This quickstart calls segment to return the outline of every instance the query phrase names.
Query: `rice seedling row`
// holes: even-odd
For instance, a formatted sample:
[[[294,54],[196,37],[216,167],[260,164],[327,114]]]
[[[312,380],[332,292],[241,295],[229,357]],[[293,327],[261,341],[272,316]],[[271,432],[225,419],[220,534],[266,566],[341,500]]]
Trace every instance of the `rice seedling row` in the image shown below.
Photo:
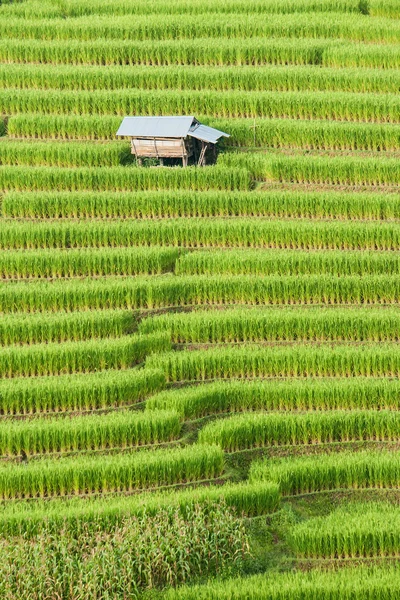
[[[110,278],[93,280],[20,282],[10,282],[0,287],[0,310],[4,313],[61,311],[70,312],[78,310],[119,308],[124,309],[151,309],[186,306],[240,304],[256,305],[315,304],[333,305],[340,304],[398,304],[400,300],[400,284],[398,276],[366,276],[361,278],[357,276],[338,277],[325,275],[321,276],[294,277],[274,276],[256,278],[252,276],[188,276],[184,277],[162,276],[155,278],[116,279]]]
[[[115,338],[130,334],[137,329],[136,316],[132,311],[120,310],[107,310],[103,311],[89,311],[73,313],[43,314],[30,315],[22,314],[7,315],[9,316],[0,322],[0,345],[27,344],[74,341],[87,340],[93,338]]]
[[[109,369],[127,369],[138,363],[142,362],[148,353],[166,350],[171,346],[168,336],[164,334],[156,334],[149,336],[135,336],[129,335],[114,339],[87,340],[74,342],[35,344],[31,346],[11,346],[0,349],[0,373],[3,377],[10,378],[23,376],[54,375],[81,372],[99,371]]]
[[[170,410],[178,412],[184,419],[196,419],[208,415],[249,411],[294,411],[375,410],[389,409],[397,411],[399,407],[400,382],[395,379],[378,379],[358,377],[350,379],[314,379],[258,380],[248,381],[244,380],[220,381],[193,386],[188,386],[178,389],[167,389],[154,394],[146,400],[146,411]]]
[[[224,467],[224,458],[222,450],[216,446],[193,445],[187,448],[157,451],[145,451],[137,453],[94,457],[90,458],[82,457],[67,458],[56,460],[49,460],[30,461],[27,465],[21,464],[5,463],[0,466],[0,495],[2,499],[46,497],[74,495],[115,491],[129,491],[203,479],[212,479],[221,474]]]
[[[323,91],[272,91],[252,92],[233,91],[159,90],[155,95],[153,90],[112,90],[78,91],[27,89],[0,89],[0,103],[3,113],[11,116],[8,129],[9,133],[14,135],[20,131],[45,131],[56,136],[58,121],[68,126],[68,132],[84,138],[84,131],[92,130],[91,136],[110,137],[116,118],[103,119],[93,130],[91,115],[109,116],[116,115],[164,115],[188,113],[206,116],[208,121],[213,117],[223,119],[230,118],[313,119],[370,123],[398,124],[400,120],[400,111],[397,100],[397,94],[372,94],[331,91],[327,93]],[[38,124],[33,124],[29,114],[24,113],[40,113],[35,118]],[[52,115],[59,116],[58,120],[49,120]],[[73,115],[79,115],[79,121],[72,119]],[[318,134],[310,132],[309,136]]]
[[[25,251],[0,251],[0,278],[7,279],[32,278],[58,278],[115,275],[155,275],[173,271],[180,253],[178,249],[150,247],[152,248],[102,248],[94,250],[89,249],[49,250]]]
[[[79,40],[84,41],[101,39],[108,40],[147,40],[192,39],[198,37],[229,38],[274,37],[297,38],[333,38],[364,42],[397,43],[400,39],[400,28],[397,21],[376,18],[368,21],[362,14],[325,13],[315,14],[311,22],[308,13],[295,13],[291,15],[270,15],[268,20],[260,19],[258,14],[247,14],[245,21],[242,15],[234,13],[215,14],[211,22],[208,18],[208,13],[198,14],[194,21],[192,14],[172,15],[164,15],[161,23],[158,15],[137,15],[134,21],[127,23],[126,16],[114,17],[111,23],[108,16],[97,16],[88,21],[87,17],[75,18],[72,23],[65,19],[52,18],[26,21],[23,27],[19,18],[7,19],[7,24],[0,25],[0,34],[3,39],[12,38],[35,40]]]
[[[313,251],[295,250],[257,250],[200,250],[182,255],[176,263],[175,272],[179,275],[221,274],[268,275],[276,274],[289,275],[301,275],[324,274],[341,276],[346,275],[376,275],[400,272],[400,258],[392,252],[362,251],[324,250]],[[1,269],[1,253],[0,255],[0,271]]]
[[[383,410],[379,411],[342,411],[338,410],[331,412],[327,411],[295,414],[296,413],[246,413],[215,421],[202,428],[199,433],[199,443],[219,444],[225,451],[232,452],[257,447],[293,445],[311,445],[335,442],[348,442],[358,440],[391,441],[398,440],[400,432],[400,420],[397,412]]]
[[[300,70],[294,66],[264,66],[245,65],[230,67],[196,66],[196,70],[190,67],[178,66],[157,67],[135,66],[134,70],[128,66],[115,66],[43,65],[38,70],[35,65],[23,64],[0,64],[0,88],[70,90],[82,91],[117,90],[130,88],[162,90],[166,89],[177,90],[250,91],[310,91],[393,93],[398,92],[400,74],[398,70],[392,69],[384,71],[371,68],[346,68],[338,69],[327,67],[303,66]]]
[[[82,374],[51,376],[31,377],[23,377],[12,379],[3,379],[0,383],[0,414],[5,416],[32,415],[112,409],[137,404],[165,387],[165,378],[161,370],[135,369],[122,370],[106,370]]]
[[[238,347],[211,348],[206,350],[186,350],[179,352],[168,352],[147,357],[146,365],[151,368],[158,368],[163,371],[167,382],[204,381],[215,379],[258,377],[356,377],[360,376],[377,377],[400,377],[400,354],[396,344],[360,346],[318,346],[298,345],[290,347],[264,347],[243,344]]]
[[[139,333],[148,334],[167,332],[172,342],[177,344],[186,343],[223,343],[269,341],[273,342],[284,341],[373,341],[377,342],[396,341],[400,338],[400,311],[391,309],[382,311],[382,309],[334,309],[304,310],[284,309],[280,310],[264,308],[246,309],[241,308],[221,311],[197,311],[186,313],[167,314],[142,320],[139,325]]]
[[[163,411],[144,413],[129,411],[110,412],[105,415],[94,415],[47,419],[36,418],[31,420],[13,422],[7,421],[0,422],[0,454],[7,457],[18,456],[27,457],[44,454],[116,448],[121,449],[172,441],[179,437],[181,427],[178,413]]]
[[[222,502],[227,506],[233,508],[238,515],[244,514],[251,517],[275,512],[279,505],[280,496],[277,484],[263,483],[250,484],[246,482],[236,483],[227,483],[222,486],[210,485],[187,489],[176,489],[171,492],[166,490],[162,492],[143,493],[139,495],[120,495],[116,497],[89,498],[84,501],[80,499],[53,499],[51,503],[37,499],[34,503],[21,501],[5,504],[0,519],[0,530],[3,536],[20,535],[33,536],[45,530],[57,533],[65,524],[78,535],[82,526],[99,525],[104,529],[110,530],[119,525],[122,520],[128,516],[157,515],[164,510],[170,508],[174,510],[178,509],[184,517],[194,505],[199,505],[206,511],[213,508],[214,503]],[[60,514],[60,502],[64,511]]]
[[[128,220],[97,221],[93,220],[49,221],[38,222],[9,220],[3,220],[0,232],[0,248],[5,250],[18,249],[35,249],[92,248],[150,246],[168,246],[188,248],[258,248],[312,250],[372,250],[391,251],[400,249],[400,230],[397,223],[352,222],[342,221],[307,221],[249,218],[228,219],[224,218],[206,218],[199,220],[188,218],[180,218],[153,221],[132,219]],[[145,256],[145,250],[137,251],[137,256]],[[170,256],[173,256],[174,249],[170,248]],[[312,257],[306,260],[320,260]],[[150,248],[147,255],[151,256]]]
[[[300,597],[304,600],[313,600],[316,594],[322,600],[341,600],[347,596],[355,600],[363,600],[369,596],[381,600],[389,600],[400,592],[400,583],[396,567],[372,567],[359,566],[350,569],[332,570],[317,570],[282,573],[255,575],[246,578],[240,577],[222,580],[215,579],[204,585],[185,586],[169,590],[166,596],[166,600],[245,600],[250,597],[254,600],[261,600],[266,597],[272,600],[296,600]]]
[[[250,481],[269,481],[277,483],[283,495],[307,494],[325,490],[352,489],[357,488],[398,488],[400,483],[400,465],[398,452],[394,451],[381,450],[377,451],[343,452],[318,456],[318,462],[312,456],[306,457],[274,460],[268,463],[261,461],[255,461],[251,464],[249,477]]]
[[[242,217],[248,216],[301,219],[362,220],[380,221],[400,219],[400,199],[399,194],[335,192],[320,192],[273,190],[260,192],[254,191],[249,192],[187,191],[182,190],[172,191],[150,192],[89,192],[8,192],[1,198],[1,215],[8,218],[51,219],[80,218],[118,218],[155,219],[185,217],[223,217],[227,216]]]
[[[114,191],[120,190],[129,191],[161,190],[165,189],[170,191],[177,190],[249,190],[251,186],[250,174],[247,169],[236,169],[214,166],[204,169],[197,169],[193,167],[184,169],[167,167],[156,169],[133,167],[129,168],[120,166],[106,168],[98,167],[84,167],[76,168],[1,166],[0,171],[0,190],[40,191],[73,191],[84,190],[103,191],[107,190]]]

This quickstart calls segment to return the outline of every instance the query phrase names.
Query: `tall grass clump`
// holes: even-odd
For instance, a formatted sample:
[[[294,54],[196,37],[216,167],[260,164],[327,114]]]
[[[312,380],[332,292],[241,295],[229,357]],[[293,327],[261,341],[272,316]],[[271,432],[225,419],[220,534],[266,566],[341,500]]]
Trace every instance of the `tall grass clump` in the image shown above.
[[[0,349],[0,374],[4,377],[54,375],[105,370],[110,369],[126,369],[143,361],[148,353],[164,351],[171,347],[168,336],[163,333],[150,336],[124,336],[116,339],[96,340],[91,339],[83,341],[74,342],[38,344],[26,347],[12,346]]]
[[[255,447],[296,445],[312,445],[336,442],[349,442],[359,440],[393,441],[399,439],[400,429],[400,419],[397,412],[387,411],[339,411],[328,412],[292,413],[246,413],[215,421],[205,426],[199,433],[199,443],[214,443],[221,446],[225,451],[232,452]]]
[[[141,402],[153,394],[163,389],[165,385],[165,378],[160,370],[128,369],[123,371],[117,370],[108,370],[84,374],[65,375],[29,378],[19,378],[11,380],[4,379],[0,381],[0,414],[7,416],[18,415],[30,415],[101,410],[131,405]]]
[[[216,446],[193,445],[189,447],[170,450],[136,452],[132,454],[125,454],[91,457],[73,457],[56,460],[47,459],[32,461],[26,464],[3,463],[0,468],[0,495],[1,499],[46,497],[129,491],[160,486],[215,478],[221,474],[224,466],[224,458],[222,450]]]
[[[257,380],[249,381],[243,380],[221,381],[175,389],[163,390],[146,399],[146,410],[176,410],[184,419],[194,419],[213,414],[253,411],[310,411],[355,410],[377,410],[388,409],[397,411],[399,407],[400,382],[396,380],[359,377],[351,379],[315,379]]]
[[[380,451],[343,452],[324,455],[284,459],[267,462],[253,462],[250,468],[250,481],[271,481],[278,484],[283,495],[306,494],[326,490],[370,488],[398,488],[400,483],[400,459],[397,451],[378,450]]]

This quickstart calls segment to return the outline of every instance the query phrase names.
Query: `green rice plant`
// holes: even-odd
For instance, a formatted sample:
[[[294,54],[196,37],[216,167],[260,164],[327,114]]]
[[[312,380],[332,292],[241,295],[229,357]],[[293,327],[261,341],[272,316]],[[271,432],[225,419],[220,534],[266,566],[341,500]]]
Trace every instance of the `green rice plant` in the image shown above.
[[[154,516],[145,515],[120,518],[120,523],[110,530],[96,529],[95,525],[82,523],[79,534],[67,524],[55,535],[46,527],[28,543],[24,536],[0,541],[3,560],[0,569],[0,592],[3,598],[17,597],[25,600],[35,594],[38,589],[45,589],[49,597],[55,597],[60,591],[65,598],[73,586],[78,588],[81,600],[89,600],[94,588],[99,597],[109,595],[114,598],[139,598],[142,591],[178,584],[199,576],[229,573],[233,565],[239,569],[244,559],[250,556],[248,538],[244,524],[232,510],[221,502],[204,508],[198,504],[188,507],[184,516],[179,510],[167,507]],[[31,577],[23,576],[28,564]],[[7,571],[11,579],[6,583],[3,575]]]
[[[112,448],[124,448],[169,442],[179,437],[181,428],[179,416],[175,412],[161,411],[149,413],[142,413],[135,411],[110,412],[105,415],[95,415],[58,418],[39,418],[10,422],[4,420],[0,422],[0,455],[9,457],[16,456],[29,456],[51,453],[60,453],[90,450],[100,450]]]
[[[99,39],[87,41],[74,40],[54,41],[30,40],[28,45],[24,39],[14,38],[0,41],[0,61],[18,63],[112,65],[230,65],[253,64],[257,65],[268,64],[322,64],[324,51],[330,45],[335,43],[325,39],[299,40],[275,38],[254,37],[250,39],[220,39],[206,36],[193,39],[161,40],[155,45],[152,40],[139,41],[133,40],[109,40]],[[381,48],[381,53],[395,59],[396,55],[395,46],[386,45]],[[366,47],[364,62],[368,63],[368,58],[373,63],[369,66],[376,66]],[[344,67],[348,59],[344,56]],[[359,55],[363,56],[362,48]]]
[[[168,508],[180,511],[184,517],[193,506],[199,505],[206,511],[213,508],[214,504],[223,502],[227,506],[233,508],[238,515],[244,515],[249,517],[272,513],[278,508],[280,499],[278,485],[264,482],[251,484],[247,482],[233,483],[228,482],[223,485],[216,486],[210,485],[187,489],[175,489],[171,492],[166,490],[160,493],[154,492],[127,496],[119,495],[115,497],[58,499],[53,498],[51,503],[39,500],[32,502],[17,501],[3,505],[0,517],[0,530],[3,536],[23,535],[27,537],[40,533],[44,530],[56,533],[65,525],[78,535],[82,526],[101,525],[102,529],[111,530],[120,524],[123,519],[131,516],[156,515]],[[60,502],[62,502],[62,511],[60,511]]]
[[[146,400],[146,410],[176,410],[184,419],[194,419],[213,414],[263,410],[299,411],[352,410],[379,410],[384,409],[399,410],[400,384],[399,380],[377,379],[359,377],[351,379],[323,379],[253,380],[223,381],[160,391]]]
[[[0,321],[0,345],[45,343],[54,342],[63,343],[70,340],[75,341],[97,338],[115,338],[132,333],[137,329],[136,316],[132,311],[120,310],[106,310],[104,311],[89,311],[73,313],[21,314],[13,314]]]
[[[196,37],[229,38],[275,37],[296,38],[332,38],[366,42],[395,43],[400,41],[400,34],[398,22],[380,18],[366,19],[362,14],[327,13],[316,13],[311,21],[308,13],[295,13],[287,15],[283,20],[281,15],[269,15],[268,19],[261,19],[258,13],[248,14],[244,20],[242,14],[234,12],[215,15],[211,21],[208,17],[209,13],[198,13],[196,20],[191,13],[166,15],[160,20],[159,15],[137,15],[134,20],[127,20],[126,16],[98,16],[75,18],[71,21],[64,18],[55,18],[26,21],[22,27],[20,17],[5,19],[0,25],[0,35],[3,39],[12,38],[35,40],[78,40],[85,41],[101,39],[108,40],[151,40],[192,39]]]
[[[220,445],[225,451],[234,452],[255,447],[295,445],[311,445],[338,442],[349,442],[359,440],[398,441],[400,433],[400,419],[398,411],[354,411],[313,412],[296,414],[292,413],[245,413],[210,423],[199,431],[199,443],[210,443]]]
[[[291,308],[240,308],[213,311],[209,310],[198,310],[186,313],[170,313],[142,320],[139,325],[139,333],[150,334],[165,332],[170,336],[172,343],[184,344],[235,343],[247,342],[326,341],[372,341],[377,342],[400,341],[400,314],[397,309],[349,308],[318,308],[302,309]]]
[[[152,248],[125,248],[73,249],[63,250],[17,251],[0,252],[0,277],[4,279],[47,278],[78,277],[112,275],[130,275],[149,274],[154,275],[172,271],[180,253],[178,249],[150,247]]]
[[[234,578],[230,579],[214,579],[203,585],[193,585],[169,590],[165,595],[166,600],[249,600],[263,600],[267,598],[271,600],[312,600],[316,599],[343,600],[348,597],[354,600],[365,600],[369,598],[378,600],[391,600],[400,593],[400,580],[397,568],[354,566],[348,568],[344,567],[339,570],[332,570],[313,569],[307,572],[302,570]]]
[[[400,123],[400,111],[396,94],[373,94],[332,91],[328,94],[324,91],[251,91],[247,92],[235,91],[159,90],[155,95],[153,90],[112,90],[78,91],[27,89],[0,89],[0,102],[5,113],[11,116],[22,113],[19,126],[13,127],[13,116],[10,121],[9,132],[14,135],[22,126],[23,131],[41,133],[51,130],[53,137],[73,136],[83,137],[88,130],[90,139],[109,137],[116,132],[114,115],[152,115],[189,114],[206,115],[210,124],[212,117],[221,119],[240,118],[300,119],[304,120],[319,119],[338,121],[359,121],[363,123]],[[93,115],[108,116],[106,120],[93,126]],[[39,113],[37,124],[33,124],[26,113]],[[48,115],[63,115],[50,121]],[[58,134],[57,123],[62,124]],[[67,113],[75,118],[64,117]],[[318,135],[311,132],[310,137]],[[76,114],[81,122],[77,123]]]
[[[374,44],[368,47],[368,45],[358,45],[347,43],[343,43],[335,48],[333,45],[325,47],[322,56],[322,65],[331,67],[338,68],[345,66],[348,67],[373,67],[379,69],[384,69],[399,68],[400,64],[400,56],[399,49],[395,44],[386,46]]]
[[[298,119],[257,119],[255,124],[252,119],[229,119],[225,120],[218,120],[215,126],[223,131],[229,131],[231,137],[225,143],[230,146],[247,146],[283,148],[318,149],[351,150],[367,150],[371,151],[396,150],[400,147],[400,126],[391,124],[367,123],[353,123],[333,121],[310,121]]]
[[[238,347],[220,347],[198,350],[187,350],[179,352],[168,352],[147,357],[146,365],[151,368],[159,368],[164,372],[167,382],[202,381],[217,379],[264,377],[351,377],[361,376],[376,377],[398,377],[400,373],[400,352],[397,344],[357,346],[323,346],[298,345],[286,347],[273,346],[273,347],[242,344]]]
[[[257,66],[253,65],[206,67],[198,66],[194,69],[181,66],[149,67],[138,65],[133,70],[130,66],[42,65],[38,70],[34,65],[24,64],[0,65],[0,88],[80,90],[84,91],[132,89],[174,90],[253,91],[310,91],[398,93],[400,72],[394,69],[387,70],[348,68],[335,69],[327,67],[303,65],[301,69],[292,65],[276,66],[269,65]],[[8,120],[8,134],[13,130],[17,136],[25,130],[25,135],[29,135],[28,127],[22,128],[21,118],[29,119],[30,127],[34,131],[44,130],[46,119],[39,116],[21,115]],[[65,116],[58,118],[57,124],[70,123],[69,130],[71,136],[80,136],[82,118]],[[89,137],[90,133],[97,131],[100,138],[103,119],[91,118],[92,125],[82,137]],[[116,129],[114,122],[104,137],[112,137]],[[55,126],[47,131],[56,137],[60,127]],[[39,129],[33,127],[39,119]],[[84,122],[88,120],[86,115]]]
[[[383,16],[388,17],[394,19],[399,19],[400,17],[398,8],[398,4],[396,0],[368,0],[368,6],[369,14],[375,17],[378,16]]]
[[[114,139],[117,130],[121,122],[121,118],[117,116],[97,116],[83,115],[79,116],[75,115],[43,115],[36,113],[32,114],[18,114],[9,118],[7,125],[7,135],[11,138],[36,138],[69,140],[74,139],[105,140]],[[125,142],[125,148],[129,147]]]
[[[0,118],[0,137],[5,136],[6,134],[6,124],[4,119]]]
[[[224,164],[228,167],[246,167],[251,170],[253,176],[259,179],[284,182],[309,183],[346,184],[353,185],[357,184],[374,186],[390,184],[397,185],[400,180],[400,170],[397,159],[391,158],[371,158],[345,157],[337,156],[333,157],[315,156],[267,155],[243,153],[221,155],[218,165]]]
[[[387,220],[400,219],[400,199],[399,194],[335,192],[318,192],[279,190],[242,192],[194,191],[178,191],[172,192],[167,191],[155,192],[19,192],[8,192],[2,197],[1,210],[3,217],[14,218],[46,219],[71,218],[154,218],[247,216],[306,219]]]
[[[1,14],[8,17],[12,16],[24,18],[53,17],[77,17],[87,15],[110,15],[114,17],[118,15],[127,15],[158,14],[163,16],[170,14],[190,14],[194,15],[210,12],[214,14],[241,13],[245,15],[256,13],[262,15],[267,14],[289,14],[295,12],[316,13],[323,12],[336,12],[368,14],[370,1],[356,0],[286,0],[282,1],[274,0],[230,0],[226,2],[217,4],[211,0],[204,0],[194,3],[187,0],[180,0],[171,5],[166,5],[164,0],[154,0],[151,5],[128,3],[122,0],[96,0],[87,5],[80,0],[71,0],[65,5],[54,4],[54,2],[40,0],[32,0],[28,3],[24,2],[21,6],[18,2],[2,8]],[[372,0],[372,6],[383,4],[380,0]],[[381,16],[386,16],[383,5]],[[392,16],[390,12],[387,16]]]
[[[7,141],[0,143],[0,165],[9,165],[47,166],[66,167],[78,167],[82,165],[86,167],[109,166],[116,166],[127,163],[132,162],[132,158],[130,146],[123,142],[115,142],[107,144],[99,144],[75,142],[69,143],[61,142],[55,143],[32,141]]]
[[[347,304],[397,304],[400,300],[400,282],[398,276],[351,276],[341,277],[324,275],[320,276],[289,277],[281,276],[260,277],[248,276],[162,276],[155,278],[115,278],[66,281],[10,282],[0,288],[0,309],[3,313],[24,312],[28,313],[35,312],[90,310],[114,308],[129,309],[152,309],[182,306],[231,304],[266,305],[289,304],[322,304],[326,305]]]
[[[135,452],[131,454],[107,455],[92,457],[76,457],[31,461],[26,464],[4,463],[0,465],[0,495],[1,499],[48,497],[56,496],[79,495],[134,490],[214,478],[222,474],[224,466],[224,456],[222,450],[216,446],[192,445],[188,447],[169,450]]]
[[[197,251],[186,254],[180,257],[176,264],[175,272],[180,275],[220,274],[269,275],[275,274],[290,275],[325,274],[342,276],[343,275],[376,275],[388,273],[400,273],[400,257],[395,255],[391,252],[363,251],[334,251],[287,250],[283,251],[273,249],[267,250],[246,250]]]
[[[311,456],[279,459],[270,462],[254,461],[250,467],[249,479],[253,482],[266,480],[277,483],[283,495],[289,495],[306,494],[326,490],[370,488],[398,488],[400,484],[400,459],[397,451],[380,450],[378,451],[344,452],[320,455],[316,458]]]
[[[115,339],[89,340],[74,342],[35,344],[27,347],[11,346],[4,348],[0,348],[0,374],[4,377],[51,375],[85,372],[110,369],[126,369],[137,363],[142,362],[148,353],[167,350],[171,345],[167,334],[156,334],[149,336],[125,336]]]
[[[290,546],[299,558],[325,558],[329,559],[344,558],[378,558],[398,555],[400,546],[400,533],[399,512],[397,508],[391,504],[383,502],[376,503],[364,502],[338,508],[328,515],[323,517],[316,517],[296,525],[290,530],[289,537]]]
[[[18,249],[63,248],[88,248],[148,246],[171,246],[189,248],[264,248],[310,250],[400,250],[400,231],[398,223],[350,222],[339,220],[335,222],[307,220],[300,221],[294,220],[261,219],[256,217],[230,219],[213,217],[202,219],[183,218],[171,219],[162,219],[154,221],[133,219],[106,221],[98,220],[44,221],[40,222],[4,220],[0,232],[0,248],[5,250]]]
[[[31,191],[39,190],[46,191],[72,191],[85,190],[102,191],[106,190],[115,191],[138,191],[167,189],[171,191],[180,189],[187,190],[248,190],[251,186],[251,180],[247,169],[232,169],[224,167],[210,166],[204,169],[193,167],[184,169],[179,167],[172,168],[168,167],[155,169],[135,167],[102,167],[94,168],[84,167],[73,169],[67,168],[3,166],[0,170],[0,190],[8,190]]]
[[[19,378],[11,380],[3,379],[0,383],[0,415],[30,415],[87,411],[115,408],[134,404],[141,401],[164,388],[165,378],[160,370],[148,370],[128,369],[124,371],[114,370],[106,370],[92,373],[29,378]]]

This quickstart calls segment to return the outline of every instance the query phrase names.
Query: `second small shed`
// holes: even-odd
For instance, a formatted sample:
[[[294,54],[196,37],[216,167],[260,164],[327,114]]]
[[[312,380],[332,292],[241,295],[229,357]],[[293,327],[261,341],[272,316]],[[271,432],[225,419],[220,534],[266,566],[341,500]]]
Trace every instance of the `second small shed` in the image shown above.
[[[131,151],[136,157],[140,165],[142,158],[158,158],[163,165],[163,158],[182,158],[182,166],[187,166],[189,158],[193,156],[199,166],[205,165],[206,151],[210,144],[214,146],[221,137],[229,137],[229,135],[216,129],[202,124],[192,116],[154,116],[150,117],[125,117],[115,135],[131,138]]]

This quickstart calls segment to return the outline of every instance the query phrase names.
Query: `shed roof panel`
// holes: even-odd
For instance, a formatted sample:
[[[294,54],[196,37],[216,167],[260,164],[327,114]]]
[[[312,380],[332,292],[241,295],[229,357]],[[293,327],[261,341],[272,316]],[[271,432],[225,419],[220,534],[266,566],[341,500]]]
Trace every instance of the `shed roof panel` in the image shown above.
[[[116,134],[118,136],[145,137],[166,137],[177,138],[186,137],[193,122],[194,116],[154,116],[152,117],[125,117],[122,122]]]
[[[216,143],[220,137],[230,137],[229,135],[221,131],[211,127],[204,125],[200,124],[188,132],[190,136],[203,141],[212,143]]]

